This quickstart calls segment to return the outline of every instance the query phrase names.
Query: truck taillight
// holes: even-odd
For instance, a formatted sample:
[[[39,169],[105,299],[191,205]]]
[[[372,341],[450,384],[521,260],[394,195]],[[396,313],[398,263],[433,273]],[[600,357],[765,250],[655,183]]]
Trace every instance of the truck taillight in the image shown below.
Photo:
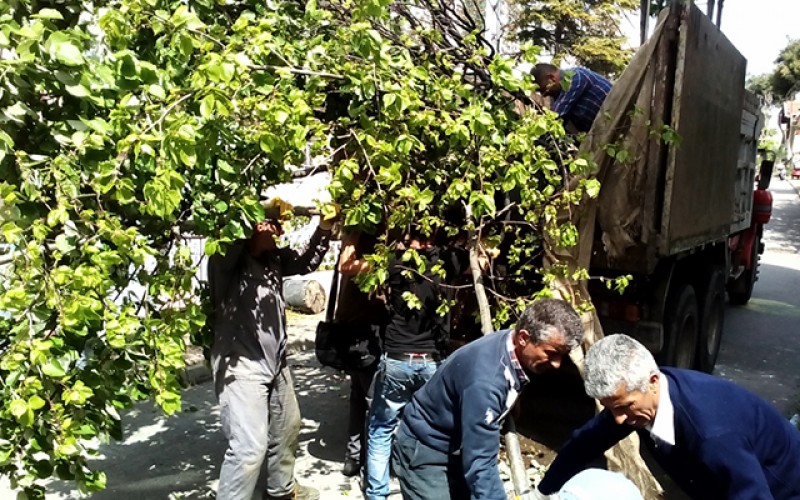
[[[759,190],[754,191],[753,198],[753,222],[761,224],[767,224],[771,217],[773,201],[772,194],[768,191],[759,189]]]

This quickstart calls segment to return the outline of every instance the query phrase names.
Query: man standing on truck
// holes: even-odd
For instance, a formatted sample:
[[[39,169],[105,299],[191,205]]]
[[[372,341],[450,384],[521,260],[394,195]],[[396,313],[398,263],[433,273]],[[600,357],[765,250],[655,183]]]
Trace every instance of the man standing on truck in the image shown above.
[[[539,299],[525,309],[513,330],[504,330],[487,335],[456,350],[443,364],[430,381],[417,392],[405,410],[392,455],[392,462],[405,500],[488,498],[492,499],[506,498],[498,467],[499,440],[501,425],[531,375],[558,368],[571,349],[577,346],[583,336],[582,324],[579,316],[569,303],[558,299]]]
[[[768,403],[732,383],[707,374],[675,368],[658,368],[650,352],[640,343],[626,335],[616,334],[601,339],[590,348],[585,359],[584,383],[587,394],[599,400],[605,409],[575,432],[561,450],[538,486],[537,497],[557,491],[568,479],[629,434],[635,432],[667,474],[692,498],[800,499],[800,433]]]
[[[588,132],[604,101],[612,86],[606,78],[586,68],[578,67],[562,71],[557,67],[548,63],[539,63],[532,69],[532,74],[537,83],[542,94],[553,99],[551,108],[565,123],[565,127],[568,132]]]

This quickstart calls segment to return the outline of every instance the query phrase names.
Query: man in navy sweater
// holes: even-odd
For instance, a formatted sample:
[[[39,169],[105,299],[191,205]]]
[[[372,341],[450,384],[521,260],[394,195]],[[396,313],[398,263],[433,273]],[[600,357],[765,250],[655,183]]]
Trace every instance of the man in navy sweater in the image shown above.
[[[583,331],[580,318],[571,306],[563,300],[543,299],[535,302],[524,311],[513,330],[505,330],[490,334],[459,349],[446,360],[427,384],[420,389],[406,407],[393,450],[392,461],[405,500],[424,499],[506,499],[498,468],[499,438],[502,422],[528,380],[528,375],[559,367],[562,360],[582,339]]]
[[[649,351],[635,340],[624,335],[612,335],[602,339],[589,349],[585,362],[585,388],[589,396],[599,399],[605,409],[573,434],[547,472],[538,488],[539,495],[556,492],[562,484],[613,445],[634,431],[665,471],[692,499],[800,499],[800,433],[768,403],[734,384],[703,373],[671,368],[659,369]]]

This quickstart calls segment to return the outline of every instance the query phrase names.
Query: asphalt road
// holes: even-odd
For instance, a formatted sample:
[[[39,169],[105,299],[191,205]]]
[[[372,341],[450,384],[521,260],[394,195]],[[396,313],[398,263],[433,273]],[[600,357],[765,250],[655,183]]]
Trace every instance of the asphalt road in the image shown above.
[[[800,194],[800,181],[781,181],[774,177],[770,189],[774,198],[772,219],[766,227],[764,239],[766,248],[761,260],[759,278],[755,285],[752,300],[745,306],[727,306],[721,350],[714,373],[746,387],[774,404],[787,418],[800,410]]]

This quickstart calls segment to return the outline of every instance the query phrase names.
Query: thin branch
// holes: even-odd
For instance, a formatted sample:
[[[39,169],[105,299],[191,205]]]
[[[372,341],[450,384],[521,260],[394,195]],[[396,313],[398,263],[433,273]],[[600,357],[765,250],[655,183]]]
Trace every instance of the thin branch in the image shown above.
[[[315,76],[332,79],[341,80],[345,80],[344,76],[327,72],[316,71],[305,69],[295,68],[288,66],[262,65],[249,65],[248,68],[252,70],[261,71],[285,71],[292,74],[308,76]]]
[[[157,126],[159,126],[163,121],[170,113],[174,109],[183,102],[189,98],[192,97],[193,93],[188,93],[179,99],[164,110],[159,118],[154,122],[147,127],[140,135],[144,135]]]

